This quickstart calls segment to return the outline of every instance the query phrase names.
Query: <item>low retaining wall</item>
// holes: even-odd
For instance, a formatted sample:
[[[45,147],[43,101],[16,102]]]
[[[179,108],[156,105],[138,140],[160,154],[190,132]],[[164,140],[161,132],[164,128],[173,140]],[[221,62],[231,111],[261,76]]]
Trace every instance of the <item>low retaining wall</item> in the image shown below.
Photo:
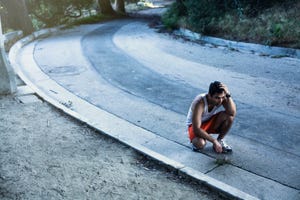
[[[279,47],[267,46],[265,45],[249,43],[232,41],[219,38],[206,36],[202,36],[202,35],[191,31],[187,29],[180,28],[179,30],[175,31],[174,30],[174,34],[185,37],[193,41],[205,42],[211,44],[218,46],[228,47],[228,48],[240,51],[245,51],[253,53],[257,53],[261,55],[275,57],[291,57],[300,59],[300,49],[296,49]]]

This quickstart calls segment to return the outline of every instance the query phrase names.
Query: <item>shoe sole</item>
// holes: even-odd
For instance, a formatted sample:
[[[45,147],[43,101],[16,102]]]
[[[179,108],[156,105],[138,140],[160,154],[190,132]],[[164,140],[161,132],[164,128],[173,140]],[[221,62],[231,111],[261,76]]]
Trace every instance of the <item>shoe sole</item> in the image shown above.
[[[222,153],[232,153],[232,149],[224,149],[223,148]]]

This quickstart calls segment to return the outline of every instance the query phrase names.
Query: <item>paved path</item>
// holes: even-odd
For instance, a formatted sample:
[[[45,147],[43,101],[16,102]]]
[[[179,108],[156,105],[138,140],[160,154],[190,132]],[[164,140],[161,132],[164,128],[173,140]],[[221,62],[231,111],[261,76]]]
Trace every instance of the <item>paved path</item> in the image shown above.
[[[117,138],[126,142],[134,139],[134,144],[140,144],[138,151],[148,149],[165,157],[231,186],[251,195],[261,199],[299,199],[300,180],[299,137],[300,102],[299,98],[300,82],[299,78],[300,60],[289,58],[275,59],[217,48],[212,48],[174,39],[167,35],[158,34],[143,21],[123,20],[103,24],[83,26],[61,32],[48,38],[33,42],[23,48],[19,55],[18,63],[23,66],[22,73],[41,93],[77,113],[87,112],[84,120],[100,126],[103,132],[115,133]],[[228,156],[230,163],[219,166],[214,159],[225,155],[216,155],[209,144],[202,153],[195,153],[190,150],[189,143],[185,133],[185,116],[190,102],[197,93],[206,91],[209,83],[214,80],[221,80],[229,86],[238,107],[238,116],[227,141],[234,147],[234,153]],[[117,124],[111,123],[116,118],[121,120]],[[99,111],[92,111],[94,107],[103,111],[105,115]],[[79,105],[79,100],[89,104]],[[64,101],[58,96],[65,96]]]

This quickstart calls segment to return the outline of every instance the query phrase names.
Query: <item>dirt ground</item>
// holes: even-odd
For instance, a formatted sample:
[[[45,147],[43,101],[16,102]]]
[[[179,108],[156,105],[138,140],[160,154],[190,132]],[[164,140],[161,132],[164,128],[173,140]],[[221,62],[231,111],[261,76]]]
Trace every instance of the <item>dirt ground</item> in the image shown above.
[[[174,172],[136,152],[130,148],[92,129],[86,125],[68,116],[41,100],[22,104],[15,96],[0,96],[0,199],[173,199],[222,199],[222,197],[200,184],[185,177],[180,176]]]

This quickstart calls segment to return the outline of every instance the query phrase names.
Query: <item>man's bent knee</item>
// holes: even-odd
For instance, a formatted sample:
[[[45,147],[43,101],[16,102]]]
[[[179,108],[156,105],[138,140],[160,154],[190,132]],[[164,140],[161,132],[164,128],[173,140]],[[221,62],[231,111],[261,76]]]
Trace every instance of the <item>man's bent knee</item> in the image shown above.
[[[205,147],[206,143],[206,141],[202,138],[197,137],[193,139],[192,142],[194,146],[198,149],[203,149]]]
[[[221,121],[226,121],[230,123],[233,123],[235,117],[232,115],[227,114],[225,111],[221,112],[220,115]]]

